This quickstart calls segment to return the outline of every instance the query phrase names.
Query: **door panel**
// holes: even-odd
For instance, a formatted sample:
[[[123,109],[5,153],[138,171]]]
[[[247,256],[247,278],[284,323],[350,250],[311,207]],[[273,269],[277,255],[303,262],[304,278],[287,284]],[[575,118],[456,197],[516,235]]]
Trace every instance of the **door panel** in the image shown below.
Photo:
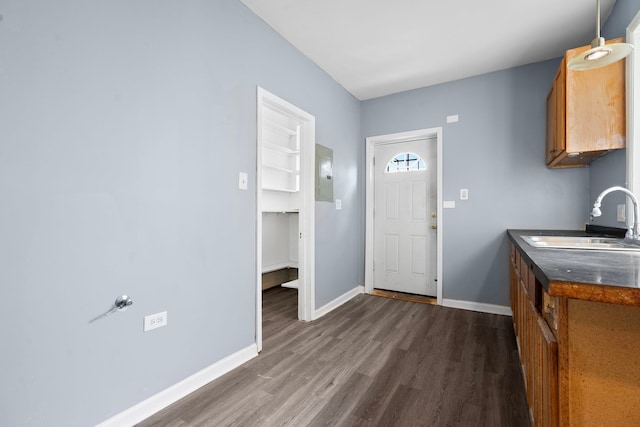
[[[411,207],[411,219],[414,221],[426,221],[427,217],[426,206],[427,208],[427,202],[426,197],[427,195],[426,182],[411,182],[411,195],[410,199]]]
[[[385,272],[390,273],[397,273],[398,271],[399,260],[398,247],[398,240],[399,240],[397,235],[384,235],[385,243],[384,248],[385,246],[384,266]]]
[[[411,246],[411,274],[424,276],[426,273],[426,264],[425,262],[427,253],[426,252],[427,243],[425,236],[410,236]]]
[[[435,224],[436,198],[436,139],[423,139],[414,141],[377,145],[374,149],[375,164],[374,173],[374,288],[424,295],[436,295],[436,235]],[[412,170],[406,165],[416,165],[423,161],[419,170]],[[405,157],[396,157],[403,153],[415,154]]]
[[[398,215],[399,185],[396,183],[385,183],[385,195],[386,199],[385,220],[398,220]]]

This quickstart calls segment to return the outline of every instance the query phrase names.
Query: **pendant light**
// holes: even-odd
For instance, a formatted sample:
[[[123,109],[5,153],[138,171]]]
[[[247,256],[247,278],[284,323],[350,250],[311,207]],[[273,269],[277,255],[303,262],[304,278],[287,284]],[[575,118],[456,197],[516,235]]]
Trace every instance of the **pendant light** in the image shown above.
[[[592,48],[572,58],[567,65],[570,70],[579,71],[594,69],[608,65],[626,57],[633,51],[633,45],[626,43],[617,43],[605,44],[605,39],[600,34],[600,0],[597,1],[596,38],[590,43]]]

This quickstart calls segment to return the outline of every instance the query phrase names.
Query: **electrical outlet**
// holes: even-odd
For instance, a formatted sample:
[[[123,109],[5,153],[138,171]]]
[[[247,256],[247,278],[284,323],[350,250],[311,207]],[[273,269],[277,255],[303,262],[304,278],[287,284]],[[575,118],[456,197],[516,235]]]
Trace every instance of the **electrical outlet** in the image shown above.
[[[159,328],[167,325],[167,311],[162,312],[150,315],[144,317],[144,332]]]

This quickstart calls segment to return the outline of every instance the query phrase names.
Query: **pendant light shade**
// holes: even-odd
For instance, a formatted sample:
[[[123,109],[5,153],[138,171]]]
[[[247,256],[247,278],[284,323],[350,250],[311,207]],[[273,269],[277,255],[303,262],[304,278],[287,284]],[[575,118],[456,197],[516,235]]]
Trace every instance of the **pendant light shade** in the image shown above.
[[[597,0],[596,38],[591,43],[591,49],[581,53],[570,60],[567,66],[570,70],[579,71],[594,69],[611,64],[628,56],[633,50],[633,45],[626,43],[614,43],[606,44],[605,39],[600,36],[600,0]]]

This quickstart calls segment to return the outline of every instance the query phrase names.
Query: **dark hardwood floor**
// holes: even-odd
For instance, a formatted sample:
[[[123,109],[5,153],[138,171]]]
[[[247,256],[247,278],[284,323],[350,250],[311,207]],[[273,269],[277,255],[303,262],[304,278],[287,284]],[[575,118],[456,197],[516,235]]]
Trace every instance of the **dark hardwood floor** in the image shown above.
[[[528,411],[512,325],[509,317],[479,313],[364,295],[359,296],[315,322],[305,323],[297,321],[297,290],[277,287],[264,291],[263,326],[263,351],[259,356],[142,422],[139,426],[187,427],[196,426],[529,426]]]

